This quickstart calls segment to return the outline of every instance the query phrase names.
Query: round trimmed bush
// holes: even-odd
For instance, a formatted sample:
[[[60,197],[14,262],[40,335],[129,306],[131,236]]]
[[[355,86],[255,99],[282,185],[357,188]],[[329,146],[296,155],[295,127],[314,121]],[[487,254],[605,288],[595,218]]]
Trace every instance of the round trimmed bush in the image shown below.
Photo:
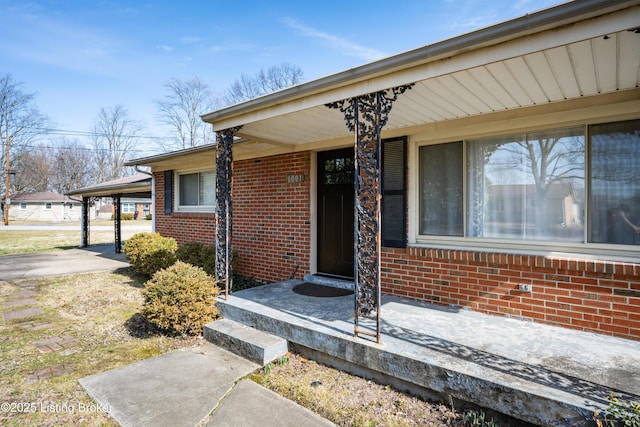
[[[202,333],[203,326],[217,317],[219,311],[215,305],[215,298],[220,294],[215,280],[200,268],[178,260],[174,265],[159,271],[146,283],[143,292],[145,300],[142,313],[150,322],[159,328],[170,333],[185,335],[198,335]]]
[[[185,243],[179,246],[176,252],[177,259],[186,263],[202,268],[208,275],[215,276],[215,268],[216,252],[214,247],[198,242],[193,241]]]
[[[124,251],[127,256],[129,262],[133,269],[148,276],[151,276],[158,271],[174,264],[176,260],[175,253],[177,249],[177,243],[175,239],[161,236],[159,233],[153,233],[145,232],[136,234],[126,241],[124,245]]]

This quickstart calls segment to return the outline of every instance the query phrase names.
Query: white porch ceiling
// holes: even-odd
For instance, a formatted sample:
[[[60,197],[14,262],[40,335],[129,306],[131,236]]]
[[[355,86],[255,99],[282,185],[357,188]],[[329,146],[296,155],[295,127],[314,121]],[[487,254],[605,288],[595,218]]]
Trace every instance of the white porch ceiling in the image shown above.
[[[604,94],[640,88],[640,35],[637,29],[620,31],[500,60],[418,80],[413,88],[401,95],[394,104],[385,130],[399,129],[450,120]],[[341,111],[318,105],[245,123],[240,133],[242,137],[254,142],[253,147],[266,147],[270,141],[278,144],[295,145],[347,137],[351,135],[347,129]]]

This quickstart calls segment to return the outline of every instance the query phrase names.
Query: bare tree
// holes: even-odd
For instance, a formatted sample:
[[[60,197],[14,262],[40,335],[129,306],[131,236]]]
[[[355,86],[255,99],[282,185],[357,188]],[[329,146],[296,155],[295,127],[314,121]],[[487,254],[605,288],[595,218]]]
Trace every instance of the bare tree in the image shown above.
[[[123,165],[138,141],[139,136],[143,129],[142,124],[131,118],[127,109],[123,105],[118,105],[109,109],[101,108],[96,119],[93,130],[93,137],[96,156],[96,174],[97,182],[102,182],[120,178],[131,175],[131,171]]]
[[[52,157],[53,161],[52,164],[53,168],[52,175],[50,182],[50,189],[61,194],[74,189],[81,188],[96,183],[93,179],[92,171],[94,162],[93,152],[85,147],[76,140],[69,141],[63,137],[56,145],[57,147]]]
[[[207,85],[197,77],[187,80],[171,79],[163,86],[169,91],[163,99],[156,102],[158,109],[157,119],[162,123],[173,128],[175,139],[171,144],[161,144],[165,151],[177,148],[181,149],[198,146],[210,142],[212,138],[212,133],[209,127],[201,120],[200,115],[212,110],[214,106],[213,97]]]
[[[12,165],[12,170],[16,172],[13,181],[13,185],[15,193],[32,192],[42,192],[50,190],[51,178],[54,172],[54,166],[51,161],[54,150],[42,144],[34,146],[21,147],[13,154]]]
[[[19,151],[37,135],[43,132],[43,128],[49,126],[49,121],[47,117],[40,113],[35,104],[35,94],[24,92],[21,87],[22,83],[18,82],[9,74],[0,74],[0,138],[2,142],[2,148],[0,152],[0,169],[5,177],[6,156],[7,152],[6,145],[10,137],[10,157]],[[5,183],[3,178],[0,184],[3,196]]]
[[[232,84],[225,94],[225,100],[227,104],[234,104],[274,92],[303,82],[304,78],[302,69],[298,66],[286,63],[283,63],[279,65],[270,67],[266,70],[262,69],[254,76],[250,76],[243,74],[237,79]]]
[[[585,150],[584,139],[580,134],[574,134],[558,135],[542,133],[543,134],[531,134],[527,138],[512,144],[504,145],[489,155],[496,155],[500,151],[504,159],[496,169],[511,174],[515,171],[523,172],[532,178],[535,189],[535,203],[540,214],[536,216],[536,228],[540,234],[546,235],[551,224],[548,193],[553,186],[560,183],[571,184],[582,183],[584,179],[584,154]]]

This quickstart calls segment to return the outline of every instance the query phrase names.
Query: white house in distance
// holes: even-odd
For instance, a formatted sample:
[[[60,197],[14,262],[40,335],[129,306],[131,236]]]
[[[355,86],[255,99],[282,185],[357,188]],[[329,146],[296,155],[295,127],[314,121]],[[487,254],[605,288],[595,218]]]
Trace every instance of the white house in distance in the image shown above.
[[[38,221],[57,222],[73,220],[78,221],[81,215],[81,201],[73,199],[64,195],[52,192],[34,192],[17,194],[10,197],[9,212],[9,221]],[[5,200],[2,201],[4,206]]]

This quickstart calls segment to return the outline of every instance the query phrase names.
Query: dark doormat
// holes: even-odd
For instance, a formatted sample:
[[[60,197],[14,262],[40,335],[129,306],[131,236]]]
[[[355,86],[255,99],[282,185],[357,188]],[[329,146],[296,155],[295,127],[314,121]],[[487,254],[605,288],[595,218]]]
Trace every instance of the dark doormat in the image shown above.
[[[301,295],[317,297],[338,297],[350,295],[354,294],[353,290],[340,288],[331,286],[322,285],[311,283],[306,282],[301,284],[294,286],[292,290],[296,293]]]

